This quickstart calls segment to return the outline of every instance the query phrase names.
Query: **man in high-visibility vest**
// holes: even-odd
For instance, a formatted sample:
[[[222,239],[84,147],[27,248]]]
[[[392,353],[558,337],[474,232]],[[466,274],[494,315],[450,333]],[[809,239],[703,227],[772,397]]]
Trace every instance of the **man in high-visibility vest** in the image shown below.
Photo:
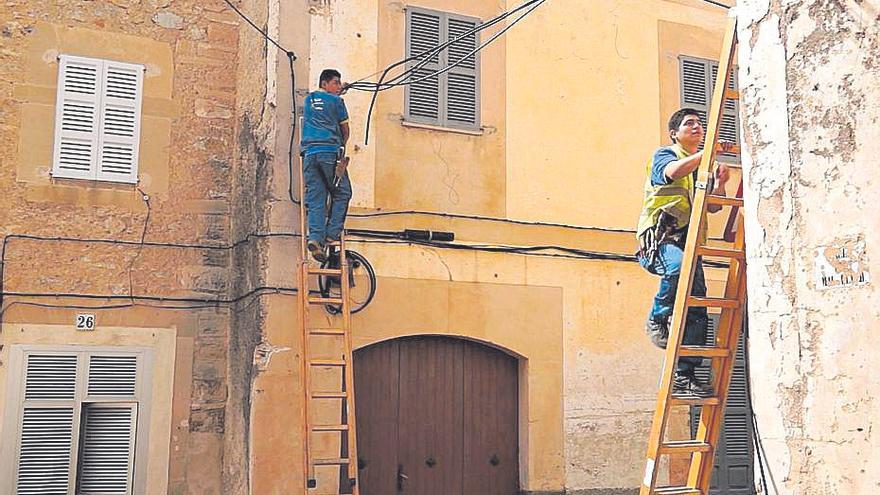
[[[699,148],[704,136],[703,126],[697,110],[684,108],[673,113],[668,122],[668,131],[673,144],[657,150],[648,166],[643,205],[637,231],[640,247],[638,258],[642,267],[661,278],[659,289],[654,299],[646,326],[646,331],[652,342],[661,349],[666,347],[669,334],[669,324],[672,315],[696,182],[696,171],[700,164],[703,153]],[[697,378],[694,368],[701,363],[701,358],[683,357],[677,362],[673,390],[673,394],[685,394],[706,397],[715,395],[711,385]],[[690,308],[686,318],[686,326],[682,343],[688,345],[706,345],[708,318],[706,308]],[[692,290],[693,296],[706,296],[706,286],[701,260],[697,259]],[[716,169],[712,194],[724,195],[724,187],[730,176],[726,166],[720,165]],[[733,144],[721,141],[723,151],[730,151]],[[709,212],[716,212],[721,208],[716,205],[709,205]]]

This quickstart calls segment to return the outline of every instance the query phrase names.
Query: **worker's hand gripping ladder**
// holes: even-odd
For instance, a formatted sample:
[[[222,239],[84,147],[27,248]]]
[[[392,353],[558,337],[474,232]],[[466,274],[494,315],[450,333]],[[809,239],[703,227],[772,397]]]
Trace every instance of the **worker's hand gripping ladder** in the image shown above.
[[[743,227],[741,220],[732,249],[702,245],[707,222],[707,207],[712,205],[742,207],[742,199],[711,195],[719,132],[725,99],[738,99],[738,93],[728,89],[736,50],[736,18],[731,14],[724,38],[717,79],[709,112],[705,148],[713,151],[704,153],[698,172],[697,184],[673,313],[660,386],[648,444],[647,461],[640,495],[708,495],[716,449],[718,444],[736,351],[742,327],[746,284]],[[699,357],[712,359],[712,385],[717,392],[715,397],[673,396],[672,391],[676,363],[680,357]],[[700,256],[724,258],[730,262],[723,298],[691,297],[696,265]],[[714,345],[700,346],[682,345],[687,313],[690,307],[717,308],[720,312],[720,321]],[[702,406],[698,427],[694,439],[670,441],[666,439],[666,430],[671,408],[676,405]],[[686,484],[673,486],[658,486],[659,458],[664,455],[691,455]]]
[[[345,236],[343,231],[339,242],[329,244],[328,249],[338,251],[339,266],[317,267],[310,261],[307,246],[307,216],[301,165],[299,171],[301,257],[299,270],[300,320],[303,355],[301,372],[303,377],[303,433],[305,478],[307,493],[316,488],[318,494],[347,494],[358,495],[354,376],[352,353],[349,268],[345,248]],[[311,290],[312,283],[318,276],[327,281],[338,281],[341,289],[338,297]],[[330,315],[322,311],[327,304],[340,308],[338,314]],[[339,453],[333,456],[316,456],[316,452],[324,452],[332,448]],[[312,349],[321,349],[321,357],[313,355]],[[338,476],[334,477],[326,471],[336,468]],[[336,383],[339,388],[332,388],[326,383]]]

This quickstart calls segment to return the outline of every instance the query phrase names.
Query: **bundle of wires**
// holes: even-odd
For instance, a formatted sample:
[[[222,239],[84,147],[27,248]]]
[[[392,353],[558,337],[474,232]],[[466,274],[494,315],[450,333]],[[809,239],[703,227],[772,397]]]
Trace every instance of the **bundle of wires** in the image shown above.
[[[371,115],[379,92],[398,87],[412,84],[416,84],[443,74],[463,63],[501,36],[547,0],[527,0],[522,5],[482,23],[452,39],[438,45],[430,49],[409,56],[389,66],[383,70],[346,85],[344,89],[349,89],[369,92],[373,93],[366,120],[365,143],[368,145]],[[474,36],[479,32],[487,29],[506,20],[511,17],[516,17],[502,29],[494,34],[490,38],[447,66],[427,74],[416,76],[422,68],[439,54],[451,46],[456,44],[471,43]],[[402,72],[386,80],[390,73],[401,66],[406,66]],[[365,80],[382,72],[377,82],[372,82]]]

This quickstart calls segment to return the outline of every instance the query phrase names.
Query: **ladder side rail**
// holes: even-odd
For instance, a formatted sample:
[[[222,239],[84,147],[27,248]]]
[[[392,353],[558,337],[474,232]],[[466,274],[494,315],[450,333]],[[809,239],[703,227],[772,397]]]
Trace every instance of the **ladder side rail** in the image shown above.
[[[300,283],[299,287],[300,297],[299,320],[302,342],[301,373],[303,382],[302,427],[303,456],[304,468],[304,482],[308,491],[311,480],[315,480],[311,447],[311,419],[310,415],[311,389],[311,371],[308,361],[310,357],[310,338],[307,321],[307,314],[309,310],[309,295],[310,297],[307,242],[307,208],[305,200],[304,182],[302,157],[300,156],[297,176],[300,202],[299,208],[300,214],[300,235],[301,255],[299,271]]]
[[[721,336],[718,345],[734,349],[726,358],[713,360],[712,367],[719,402],[719,406],[702,409],[696,439],[703,439],[714,447],[707,452],[697,452],[692,455],[687,485],[702,489],[706,494],[711,480],[715,452],[723,421],[729,383],[736,356],[735,352],[742,320],[742,303],[739,308],[722,309],[722,324],[716,337]],[[730,14],[722,44],[722,56],[720,60],[708,118],[704,152],[698,174],[698,180],[706,185],[704,190],[699,190],[697,196],[705,196],[712,182],[720,128],[724,105],[736,51],[737,36],[736,31],[736,17]],[[737,300],[742,301],[745,282],[744,269],[744,261],[730,260],[725,298],[731,296],[735,291]],[[743,248],[742,229],[739,230],[736,242],[738,250]]]
[[[346,385],[347,397],[346,404],[347,408],[348,440],[348,456],[350,460],[348,464],[348,479],[354,481],[351,493],[355,495],[359,494],[356,420],[355,407],[354,371],[353,356],[353,345],[351,332],[350,281],[349,276],[351,268],[346,255],[346,248],[345,231],[340,237],[340,267],[341,295],[342,299],[341,314],[344,332],[343,337],[343,343],[345,351],[345,359],[347,364],[343,371]]]
[[[736,358],[737,349],[742,328],[745,307],[742,303],[739,308],[727,309],[722,310],[722,320],[717,334],[723,341],[718,344],[731,350],[727,358],[713,360],[712,368],[719,404],[716,408],[702,408],[696,438],[717,447],[723,427],[724,413]],[[715,449],[705,453],[696,453],[692,456],[687,485],[701,488],[708,493],[714,463]],[[733,260],[730,267],[724,296],[744,302],[746,295],[745,262]],[[737,233],[735,247],[740,250],[744,248],[744,235],[741,228]]]

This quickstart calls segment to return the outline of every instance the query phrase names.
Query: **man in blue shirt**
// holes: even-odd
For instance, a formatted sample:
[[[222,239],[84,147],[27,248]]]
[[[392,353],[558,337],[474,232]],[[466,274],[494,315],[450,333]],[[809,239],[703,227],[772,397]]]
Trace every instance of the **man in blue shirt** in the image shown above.
[[[353,190],[344,164],[348,162],[343,149],[350,135],[347,109],[340,95],[342,91],[341,73],[333,69],[324,69],[320,75],[319,84],[320,89],[311,93],[305,98],[301,144],[301,153],[303,157],[303,171],[305,190],[305,202],[308,214],[308,251],[319,263],[326,260],[325,243],[339,241]],[[328,195],[330,199],[329,215],[326,210]]]
[[[697,110],[684,107],[673,114],[668,123],[669,136],[673,144],[657,150],[648,166],[644,200],[637,233],[640,246],[639,263],[649,272],[661,277],[659,289],[654,299],[645,330],[657,347],[666,348],[669,332],[669,321],[673,311],[694,194],[696,171],[699,167],[704,151],[699,148],[705,133]],[[706,397],[714,395],[713,387],[695,376],[695,367],[701,363],[701,358],[680,357],[676,367],[673,394]],[[688,310],[682,343],[686,345],[704,345],[707,337],[708,314],[705,308],[693,307]],[[692,295],[702,297],[706,296],[706,285],[701,260],[697,258],[692,287]],[[710,194],[724,195],[724,188],[730,174],[725,166],[718,165],[715,170],[714,187]],[[732,150],[732,143],[719,141],[724,152]],[[709,205],[708,210],[714,213],[721,209],[718,205]]]

